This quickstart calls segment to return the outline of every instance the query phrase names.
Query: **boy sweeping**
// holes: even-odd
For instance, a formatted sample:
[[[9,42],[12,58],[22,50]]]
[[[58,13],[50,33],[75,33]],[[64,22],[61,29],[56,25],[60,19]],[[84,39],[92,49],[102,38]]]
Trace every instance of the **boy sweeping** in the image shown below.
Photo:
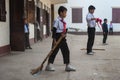
[[[48,65],[46,67],[46,71],[55,71],[55,68],[53,66],[54,60],[60,48],[62,53],[64,64],[66,64],[65,71],[75,71],[75,67],[74,69],[70,64],[70,53],[66,40],[66,32],[67,34],[66,21],[65,23],[64,19],[66,16],[67,10],[64,6],[60,6],[58,10],[59,17],[56,17],[58,18],[54,21],[53,30],[52,29],[53,35],[52,36],[53,40],[52,47],[53,47],[61,36],[63,36],[64,37],[58,46],[53,52],[53,54],[51,54],[48,60]]]

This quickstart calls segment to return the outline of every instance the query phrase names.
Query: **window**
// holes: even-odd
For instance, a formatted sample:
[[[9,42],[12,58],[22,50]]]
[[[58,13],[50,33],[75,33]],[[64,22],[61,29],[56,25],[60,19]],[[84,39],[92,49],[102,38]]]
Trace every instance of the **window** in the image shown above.
[[[120,8],[112,8],[112,19],[113,23],[120,23]]]
[[[0,0],[0,21],[6,21],[6,11],[5,4],[5,0]]]
[[[82,8],[72,8],[72,23],[82,23]]]

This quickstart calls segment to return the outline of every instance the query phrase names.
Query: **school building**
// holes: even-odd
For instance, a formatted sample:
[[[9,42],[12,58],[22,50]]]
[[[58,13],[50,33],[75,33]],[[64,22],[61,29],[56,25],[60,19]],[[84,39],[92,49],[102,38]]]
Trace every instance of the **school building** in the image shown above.
[[[24,38],[24,23],[23,19],[26,18],[27,18],[29,23],[30,29],[30,43],[32,44],[36,43],[39,39],[40,36],[43,39],[51,35],[51,29],[53,21],[58,15],[58,7],[61,5],[67,7],[68,11],[67,12],[67,16],[65,19],[67,23],[67,26],[71,28],[71,29],[68,30],[73,32],[77,30],[79,32],[87,34],[86,33],[87,29],[86,16],[88,12],[88,7],[89,5],[93,5],[96,7],[95,14],[94,12],[95,17],[103,19],[106,18],[108,19],[108,25],[110,21],[113,21],[113,26],[114,34],[119,34],[120,32],[120,4],[119,6],[120,1],[118,0],[109,0],[111,1],[105,0],[95,0],[97,1],[89,0],[0,0],[0,56],[3,55],[10,53],[10,51],[25,51]],[[96,26],[97,32],[101,32],[101,29],[100,29],[97,27]],[[39,29],[39,34],[38,32]],[[36,25],[37,23],[37,27]]]
[[[57,11],[59,6],[62,5],[66,7],[67,7],[68,11],[67,14],[66,21],[68,25],[68,27],[72,28],[68,30],[72,31],[76,31],[73,29],[75,28],[80,32],[85,32],[86,34],[87,29],[86,16],[88,12],[88,9],[89,5],[94,5],[96,8],[94,15],[97,18],[99,18],[103,20],[105,18],[109,19],[108,20],[108,24],[111,22],[109,21],[113,21],[113,28],[114,34],[118,34],[120,31],[120,7],[119,2],[120,4],[120,0],[108,0],[110,1],[106,0],[68,0],[68,2],[63,4],[59,4],[55,5],[55,17],[59,16],[57,15]],[[97,28],[96,26],[97,32],[101,32],[101,30],[98,26]]]
[[[0,0],[0,56],[10,53],[10,51],[25,51],[24,38],[25,40],[24,33],[24,18],[28,18],[27,19],[29,23],[30,33],[30,43],[32,44],[38,41],[39,40],[38,36],[39,36],[43,39],[50,35],[51,33],[51,24],[54,19],[54,4],[66,3],[68,1],[66,0]],[[38,25],[40,26],[36,26],[36,24]],[[38,30],[39,28],[39,32],[38,34]]]

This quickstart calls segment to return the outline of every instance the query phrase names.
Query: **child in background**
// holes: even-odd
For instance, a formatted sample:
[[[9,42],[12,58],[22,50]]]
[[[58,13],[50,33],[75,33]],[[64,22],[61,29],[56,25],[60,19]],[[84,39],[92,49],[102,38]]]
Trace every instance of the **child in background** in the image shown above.
[[[104,19],[104,23],[102,24],[103,34],[103,44],[106,45],[108,44],[106,42],[108,33],[108,28],[107,19]]]
[[[109,34],[112,35],[113,35],[113,25],[111,20],[109,27]]]

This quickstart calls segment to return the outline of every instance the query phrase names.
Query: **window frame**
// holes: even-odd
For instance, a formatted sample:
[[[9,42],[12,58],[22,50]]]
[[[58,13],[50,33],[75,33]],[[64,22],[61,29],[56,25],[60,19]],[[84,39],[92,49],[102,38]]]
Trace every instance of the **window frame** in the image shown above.
[[[120,18],[119,20],[120,15],[117,14],[120,14],[120,7],[116,8],[112,8],[112,22],[115,23],[120,23]]]
[[[83,21],[83,8],[81,7],[73,7],[72,9],[71,7],[72,13],[72,23],[82,23]],[[79,10],[80,10],[80,11],[79,12]],[[78,14],[79,13],[81,14]],[[79,17],[78,18],[78,16],[79,16]]]
[[[7,14],[6,9],[6,4],[5,0],[0,0],[0,21],[2,22],[6,22],[6,12]]]

